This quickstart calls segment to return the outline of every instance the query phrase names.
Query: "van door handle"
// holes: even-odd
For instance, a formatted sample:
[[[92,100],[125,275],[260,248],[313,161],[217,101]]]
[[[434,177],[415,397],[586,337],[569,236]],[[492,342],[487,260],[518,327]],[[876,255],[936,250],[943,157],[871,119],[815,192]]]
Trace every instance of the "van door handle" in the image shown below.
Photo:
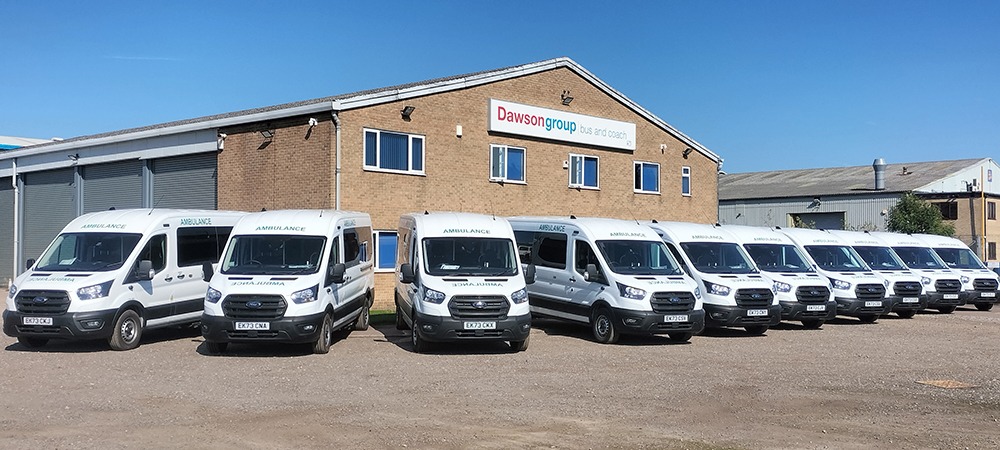
[[[178,279],[182,279],[186,276],[183,274],[178,274],[177,277]]]
[[[168,282],[172,281],[173,278],[171,277],[167,277],[163,280]]]

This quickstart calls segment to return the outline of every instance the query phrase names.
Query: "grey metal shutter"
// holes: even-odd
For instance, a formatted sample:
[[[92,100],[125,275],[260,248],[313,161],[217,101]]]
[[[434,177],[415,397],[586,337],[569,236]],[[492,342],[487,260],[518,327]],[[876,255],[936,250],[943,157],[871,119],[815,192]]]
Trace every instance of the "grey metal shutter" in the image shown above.
[[[15,264],[12,259],[14,254],[13,244],[14,216],[14,199],[13,190],[10,177],[0,178],[0,282],[5,283],[1,286],[6,287],[6,281],[14,277],[13,269]]]
[[[153,205],[157,208],[185,208],[213,210],[217,208],[217,152],[206,153],[157,159],[153,160]]]
[[[76,204],[74,180],[74,168],[27,173],[23,177],[24,186],[23,197],[23,259],[33,258],[37,259],[62,228],[76,217]]]
[[[143,161],[133,160],[102,164],[90,165],[82,167],[83,179],[83,209],[84,213],[107,210],[113,207],[117,209],[138,208],[142,207],[142,181]]]

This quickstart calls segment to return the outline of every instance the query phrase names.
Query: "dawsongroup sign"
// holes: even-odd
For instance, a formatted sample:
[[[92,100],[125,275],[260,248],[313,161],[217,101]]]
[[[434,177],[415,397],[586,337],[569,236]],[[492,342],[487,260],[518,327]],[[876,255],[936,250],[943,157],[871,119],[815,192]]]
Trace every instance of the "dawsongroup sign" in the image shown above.
[[[500,132],[570,142],[635,151],[635,141],[636,125],[631,123],[537,107],[494,99],[490,99],[489,131]]]

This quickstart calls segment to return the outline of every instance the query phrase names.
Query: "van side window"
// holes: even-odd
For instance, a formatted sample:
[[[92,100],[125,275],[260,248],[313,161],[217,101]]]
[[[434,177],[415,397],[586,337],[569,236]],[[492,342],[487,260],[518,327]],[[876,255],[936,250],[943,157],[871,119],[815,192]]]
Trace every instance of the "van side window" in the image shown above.
[[[585,273],[588,264],[593,264],[597,266],[600,276],[598,280],[592,280],[590,281],[605,282],[606,278],[604,277],[598,257],[589,244],[589,243],[583,240],[575,240],[575,269],[581,276]]]
[[[177,258],[179,267],[197,266],[205,262],[215,263],[219,261],[222,251],[233,227],[185,227],[177,229]]]
[[[665,241],[665,245],[677,261],[687,273],[691,273],[685,261],[680,253],[675,246],[671,243]]]
[[[367,230],[365,234],[360,234],[358,229],[345,229],[343,234],[344,242],[344,262],[347,267],[353,267],[371,259],[373,249],[370,244],[371,234],[370,228],[362,228]]]
[[[159,272],[164,269],[166,265],[167,249],[167,238],[165,234],[152,236],[140,252],[137,261],[148,260],[152,262],[152,267],[154,271]]]
[[[532,254],[531,250],[535,240],[535,233],[530,231],[514,231],[518,252],[520,259],[523,264],[532,264]]]
[[[566,269],[566,255],[568,247],[567,237],[563,234],[549,233],[539,233],[536,238],[532,260],[536,265],[561,269]]]
[[[398,228],[397,231],[396,260],[399,265],[409,263],[410,259],[409,242],[409,230],[404,228]]]

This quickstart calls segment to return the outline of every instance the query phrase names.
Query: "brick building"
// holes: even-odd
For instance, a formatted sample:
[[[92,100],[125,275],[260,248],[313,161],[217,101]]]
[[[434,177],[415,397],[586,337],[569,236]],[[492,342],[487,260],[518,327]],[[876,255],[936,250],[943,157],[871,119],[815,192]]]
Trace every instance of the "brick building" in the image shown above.
[[[532,64],[78,138],[30,147],[0,156],[0,206],[0,217],[18,217],[11,223],[14,245],[0,249],[0,277],[9,277],[23,265],[13,262],[36,256],[65,223],[75,215],[112,206],[204,207],[251,211],[291,208],[336,208],[369,212],[372,216],[378,273],[376,308],[391,308],[396,224],[401,213],[428,210],[451,210],[509,215],[540,214],[715,222],[717,218],[717,176],[721,158],[635,103],[566,57]],[[42,216],[31,200],[41,193],[45,171],[64,171],[49,192],[73,182],[72,201],[43,231],[25,224]],[[135,183],[137,195],[98,190],[101,181],[118,176]]]

